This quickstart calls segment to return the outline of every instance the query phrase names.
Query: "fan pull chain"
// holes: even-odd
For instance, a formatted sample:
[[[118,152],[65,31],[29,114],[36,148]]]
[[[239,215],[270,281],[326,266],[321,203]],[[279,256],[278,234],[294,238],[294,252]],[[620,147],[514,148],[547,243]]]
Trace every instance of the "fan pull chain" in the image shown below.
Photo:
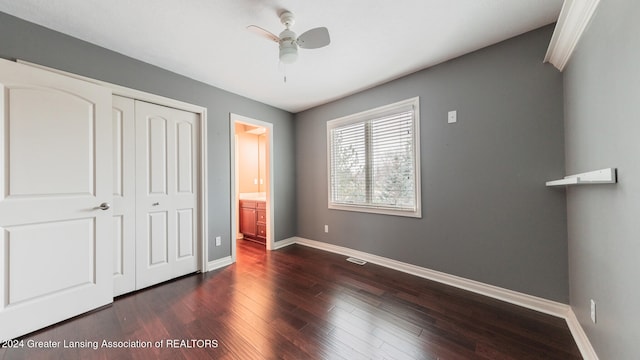
[[[284,77],[283,75],[283,80],[286,85],[287,82],[287,65],[283,63],[282,62]]]

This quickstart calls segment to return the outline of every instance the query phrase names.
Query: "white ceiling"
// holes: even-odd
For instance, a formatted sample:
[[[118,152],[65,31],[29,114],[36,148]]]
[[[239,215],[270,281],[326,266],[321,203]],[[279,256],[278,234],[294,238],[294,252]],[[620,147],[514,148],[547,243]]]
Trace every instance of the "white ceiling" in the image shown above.
[[[7,13],[226,90],[292,112],[298,112],[345,96],[490,45],[556,21],[562,5],[562,0],[327,0],[319,1],[269,0],[0,0],[0,10]],[[297,63],[286,66],[287,83],[278,60],[278,46],[246,30],[246,25],[255,24],[278,34],[283,28],[277,15],[285,9],[295,13],[297,23],[291,28],[299,34],[311,28],[326,25],[332,38],[329,47],[313,50],[301,49]]]

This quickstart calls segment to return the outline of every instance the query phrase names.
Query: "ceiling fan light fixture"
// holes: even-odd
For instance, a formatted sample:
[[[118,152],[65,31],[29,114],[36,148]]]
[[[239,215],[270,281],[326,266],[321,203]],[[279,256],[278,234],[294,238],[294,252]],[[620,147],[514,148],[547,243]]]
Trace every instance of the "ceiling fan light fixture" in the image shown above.
[[[282,63],[289,64],[293,63],[297,60],[298,56],[298,52],[297,45],[292,42],[281,42],[279,49],[279,58]]]

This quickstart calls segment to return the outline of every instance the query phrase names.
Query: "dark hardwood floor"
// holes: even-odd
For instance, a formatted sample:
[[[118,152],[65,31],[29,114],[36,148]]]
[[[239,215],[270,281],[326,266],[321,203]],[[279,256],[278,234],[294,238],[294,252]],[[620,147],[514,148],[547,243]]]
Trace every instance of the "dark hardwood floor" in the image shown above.
[[[0,349],[0,359],[348,359],[581,359],[579,353],[564,320],[371,264],[360,266],[344,261],[346,257],[296,245],[268,253],[257,244],[239,240],[237,263],[216,271],[188,276],[151,288],[120,297],[111,305],[23,337],[23,348]],[[103,347],[103,341],[111,342],[114,348]],[[56,343],[62,348],[42,348]],[[134,345],[148,345],[148,348],[133,348]],[[89,346],[69,349],[68,345]]]

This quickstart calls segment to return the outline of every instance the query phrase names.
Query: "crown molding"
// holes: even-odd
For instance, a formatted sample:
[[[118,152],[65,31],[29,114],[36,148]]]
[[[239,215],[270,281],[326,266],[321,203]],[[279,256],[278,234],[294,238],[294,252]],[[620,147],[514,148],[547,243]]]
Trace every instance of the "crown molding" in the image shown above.
[[[565,0],[561,11],[549,46],[544,61],[553,64],[558,70],[563,71],[583,33],[590,21],[598,5],[600,0]]]

